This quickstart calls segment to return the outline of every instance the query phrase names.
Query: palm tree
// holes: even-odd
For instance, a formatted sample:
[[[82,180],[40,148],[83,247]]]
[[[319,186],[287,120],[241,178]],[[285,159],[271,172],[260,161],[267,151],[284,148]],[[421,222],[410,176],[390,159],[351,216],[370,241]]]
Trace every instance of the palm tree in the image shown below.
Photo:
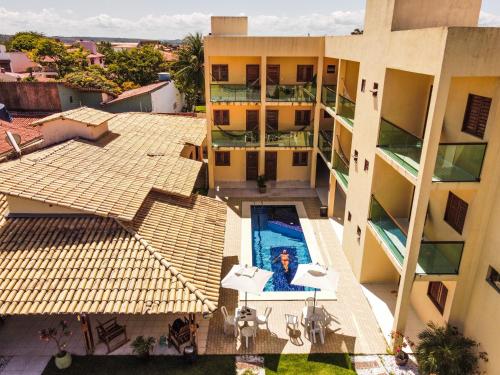
[[[185,94],[188,107],[198,104],[204,101],[204,59],[203,40],[200,32],[195,34],[189,34],[183,41],[179,49],[177,61],[173,63],[172,67],[174,71],[174,78],[181,92]]]
[[[434,322],[429,322],[428,327],[418,335],[420,341],[417,346],[416,354],[420,372],[425,375],[431,374],[442,375],[465,375],[478,373],[478,365],[479,359],[487,361],[487,355],[483,352],[478,353],[477,350],[479,344],[475,341],[462,335],[457,328],[449,325],[443,326],[437,326]]]

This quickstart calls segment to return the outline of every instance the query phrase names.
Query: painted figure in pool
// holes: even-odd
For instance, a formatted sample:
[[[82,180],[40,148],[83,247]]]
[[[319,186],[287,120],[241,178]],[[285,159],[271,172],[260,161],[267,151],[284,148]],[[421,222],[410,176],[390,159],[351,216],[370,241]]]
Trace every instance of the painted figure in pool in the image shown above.
[[[289,256],[287,249],[283,250],[281,254],[274,258],[273,263],[274,263],[279,259],[280,259],[284,269],[284,272],[287,273],[288,271],[289,264],[290,260],[290,254]]]

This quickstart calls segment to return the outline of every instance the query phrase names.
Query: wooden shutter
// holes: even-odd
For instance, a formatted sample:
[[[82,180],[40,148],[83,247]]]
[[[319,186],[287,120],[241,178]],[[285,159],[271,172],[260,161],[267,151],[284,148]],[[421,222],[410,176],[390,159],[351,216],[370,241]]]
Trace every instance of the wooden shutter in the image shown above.
[[[260,66],[256,64],[251,64],[246,65],[246,81],[247,85],[252,85],[256,86],[259,84],[260,72]]]
[[[459,233],[462,234],[466,216],[468,208],[468,204],[457,196],[451,192],[449,192],[447,204],[445,212],[444,220],[453,228]]]
[[[469,94],[466,110],[463,123],[462,131],[478,137],[483,138],[485,131],[489,114],[492,99],[490,98],[472,94]]]
[[[266,126],[274,130],[278,130],[278,117],[279,111],[277,110],[266,110]]]
[[[267,65],[267,76],[266,80],[268,85],[274,85],[279,84],[280,80],[280,65]]]
[[[445,285],[441,282],[429,282],[427,294],[438,310],[443,314],[445,308],[447,297],[448,291]]]
[[[295,166],[307,166],[308,164],[308,152],[294,152],[293,155],[293,161],[292,165]]]
[[[246,113],[246,130],[251,131],[258,131],[259,125],[259,111],[257,110],[247,110]]]
[[[313,78],[313,65],[297,65],[297,82],[311,82]]]
[[[230,125],[229,110],[215,110],[213,111],[214,117],[214,124],[217,125]]]
[[[296,110],[295,113],[295,125],[309,125],[311,120],[311,111],[309,110]]]
[[[228,151],[216,151],[215,154],[215,165],[218,166],[230,166],[230,152]]]
[[[226,64],[215,64],[213,65],[212,66],[212,79],[215,81],[228,81],[228,65]]]

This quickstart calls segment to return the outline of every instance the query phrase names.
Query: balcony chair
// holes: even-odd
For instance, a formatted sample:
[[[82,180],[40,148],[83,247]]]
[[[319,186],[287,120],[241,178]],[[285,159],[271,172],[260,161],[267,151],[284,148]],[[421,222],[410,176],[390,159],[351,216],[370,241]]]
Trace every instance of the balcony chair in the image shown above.
[[[117,349],[122,346],[129,341],[126,331],[126,326],[117,323],[117,318],[115,317],[101,323],[98,319],[98,324],[96,328],[99,340],[102,342],[104,342],[107,348],[107,354]]]
[[[172,325],[168,324],[168,339],[171,344],[176,348],[179,353],[181,353],[181,346],[189,342],[191,338],[191,336],[189,320],[185,318],[183,319],[178,318],[174,321]]]
[[[265,324],[266,326],[266,330],[270,331],[269,330],[268,322],[272,309],[271,307],[266,307],[265,311],[263,315],[257,315],[257,325],[261,325]]]
[[[237,327],[235,317],[234,315],[229,315],[227,310],[225,306],[221,306],[221,311],[223,315],[224,321],[224,325],[223,330],[224,328],[224,334],[227,334],[227,329],[228,327],[232,327],[234,334],[235,338],[237,335]]]

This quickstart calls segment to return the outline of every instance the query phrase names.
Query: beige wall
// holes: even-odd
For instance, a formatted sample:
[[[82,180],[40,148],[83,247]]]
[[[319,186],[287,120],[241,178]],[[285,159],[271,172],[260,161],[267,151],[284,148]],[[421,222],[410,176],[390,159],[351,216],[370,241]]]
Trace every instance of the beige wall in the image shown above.
[[[211,34],[220,36],[224,35],[247,35],[248,29],[248,18],[245,16],[237,17],[218,16],[214,17],[211,17]]]
[[[339,67],[339,60],[337,59],[329,58],[325,58],[324,62],[323,71],[323,84],[328,85],[337,84]],[[335,73],[327,73],[327,69],[328,65],[335,65]]]
[[[260,65],[260,57],[230,57],[226,56],[222,57],[217,56],[213,56],[210,60],[211,66],[215,64],[228,64],[228,81],[219,83],[226,84],[246,84],[246,65]],[[212,77],[211,75],[211,81],[215,82]],[[210,73],[212,73],[212,69],[210,69]]]
[[[314,115],[314,109],[310,106],[279,106],[267,105],[265,110],[278,110],[278,129],[282,131],[288,131],[299,130],[303,128],[303,125],[295,126],[295,110],[307,110],[311,111],[311,122],[309,130],[312,130],[312,122]]]
[[[314,74],[318,73],[317,72],[317,58],[313,57],[267,57],[267,65],[272,65],[276,64],[280,65],[280,84],[297,84],[297,65],[314,65]]]
[[[308,162],[308,166],[292,166],[293,158],[293,151],[283,150],[278,151],[277,170],[277,181],[308,181],[310,177],[311,157],[311,153],[309,152]]]
[[[246,181],[246,152],[242,150],[232,150],[230,158],[231,166],[214,166],[215,180],[216,182],[225,181]]]
[[[362,283],[380,283],[384,282],[393,283],[397,283],[399,277],[399,273],[391,262],[381,246],[370,230],[367,229],[367,233],[365,239],[365,250],[362,262],[362,267],[359,281]]]
[[[219,126],[224,130],[229,130],[227,131],[236,130],[246,130],[246,110],[260,110],[260,105],[240,105],[218,104],[213,104],[212,107],[213,110],[230,110],[229,117],[230,121],[230,125]],[[213,124],[212,120],[212,130],[220,130]],[[213,115],[211,118],[213,119]]]
[[[386,75],[383,96],[381,113],[382,117],[418,137],[422,138],[423,134],[429,97],[433,80],[431,76],[391,69],[388,69]]]
[[[424,281],[414,281],[411,296],[411,302],[415,310],[421,321],[425,323],[429,321],[432,321],[438,324],[447,324],[455,290],[456,283],[452,281],[444,281],[443,283],[448,290],[447,300],[443,314],[441,314],[427,295],[428,282]]]
[[[7,200],[9,207],[9,213],[19,215],[26,214],[30,215],[31,214],[79,214],[88,215],[88,213],[74,209],[69,208],[37,201],[30,199],[23,198],[11,196],[7,196]]]
[[[360,82],[359,73],[359,63],[354,61],[341,60],[340,67],[338,90],[339,94],[340,94],[355,102],[356,102],[357,93],[358,85],[358,79]]]
[[[44,146],[48,146],[57,143],[78,137],[80,137],[91,140],[94,140],[98,138],[108,131],[108,126],[106,122],[98,126],[90,126],[76,121],[70,120],[58,119],[43,124],[39,126],[44,140]]]

